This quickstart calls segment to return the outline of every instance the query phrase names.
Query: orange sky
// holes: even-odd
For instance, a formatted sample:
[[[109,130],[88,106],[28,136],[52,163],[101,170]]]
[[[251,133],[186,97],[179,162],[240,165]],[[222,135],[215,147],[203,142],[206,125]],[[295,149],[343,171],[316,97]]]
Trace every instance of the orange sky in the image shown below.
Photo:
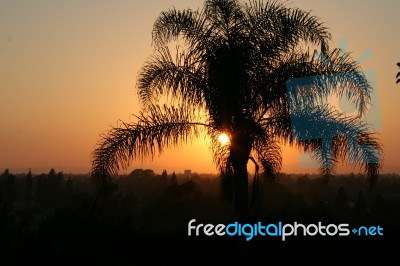
[[[46,172],[52,167],[59,171],[78,173],[90,172],[90,155],[101,133],[117,124],[119,119],[132,122],[132,114],[139,111],[135,88],[136,76],[140,68],[151,52],[151,34],[152,24],[160,12],[174,6],[180,9],[188,7],[196,9],[202,6],[203,1],[170,0],[166,1],[105,1],[95,0],[75,1],[59,0],[25,1],[1,0],[0,5],[0,172],[7,168],[14,172],[26,172],[30,167],[35,173]],[[338,47],[341,39],[347,40],[347,48],[356,60],[368,50],[372,50],[372,56],[361,62],[363,69],[373,69],[377,74],[377,84],[382,117],[381,139],[384,145],[385,161],[384,172],[400,172],[400,138],[399,114],[400,86],[395,84],[395,75],[400,70],[395,63],[400,61],[400,37],[397,13],[400,9],[400,2],[395,0],[341,1],[293,0],[290,5],[309,10],[322,19],[331,30],[333,37],[331,47]],[[159,172],[163,170],[181,172],[185,169],[207,173],[216,172],[209,152],[203,141],[199,140],[180,148],[169,151],[152,162],[132,162],[131,168],[148,167]],[[285,149],[283,172],[306,172],[310,170],[298,167],[298,153]],[[338,171],[349,171],[340,167]]]

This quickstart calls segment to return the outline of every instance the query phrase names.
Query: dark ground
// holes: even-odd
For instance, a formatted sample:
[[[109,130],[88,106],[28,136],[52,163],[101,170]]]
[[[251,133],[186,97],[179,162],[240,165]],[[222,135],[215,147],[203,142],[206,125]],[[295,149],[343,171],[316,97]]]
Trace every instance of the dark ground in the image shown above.
[[[84,176],[66,175],[52,171],[43,175],[15,175],[3,173],[0,180],[0,265],[20,265],[24,263],[43,265],[93,265],[97,264],[122,265],[213,265],[255,265],[275,263],[291,264],[303,262],[309,265],[349,264],[354,259],[358,265],[376,260],[382,265],[398,265],[400,249],[400,178],[396,175],[383,175],[373,190],[369,189],[363,176],[350,175],[337,177],[328,184],[323,184],[320,179],[305,175],[298,176],[280,175],[276,181],[261,181],[258,195],[257,215],[252,211],[251,223],[291,223],[316,224],[320,221],[325,225],[331,224],[349,223],[349,229],[360,226],[382,226],[384,236],[358,236],[351,233],[347,237],[331,236],[290,236],[283,242],[280,237],[258,236],[247,242],[243,237],[187,236],[188,221],[196,219],[196,223],[227,224],[234,222],[231,205],[222,199],[219,192],[219,180],[215,178],[195,175],[189,178],[180,176],[176,178],[166,174],[158,176],[151,171],[135,170],[130,175],[122,176],[109,186],[106,193],[98,189],[91,180]]]

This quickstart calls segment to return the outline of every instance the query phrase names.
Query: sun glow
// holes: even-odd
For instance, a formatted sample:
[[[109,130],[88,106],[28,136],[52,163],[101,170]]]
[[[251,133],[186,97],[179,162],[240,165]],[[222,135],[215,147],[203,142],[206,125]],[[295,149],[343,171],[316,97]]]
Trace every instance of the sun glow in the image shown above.
[[[226,133],[222,133],[218,136],[218,140],[222,146],[223,146],[229,143],[230,141],[229,137]]]

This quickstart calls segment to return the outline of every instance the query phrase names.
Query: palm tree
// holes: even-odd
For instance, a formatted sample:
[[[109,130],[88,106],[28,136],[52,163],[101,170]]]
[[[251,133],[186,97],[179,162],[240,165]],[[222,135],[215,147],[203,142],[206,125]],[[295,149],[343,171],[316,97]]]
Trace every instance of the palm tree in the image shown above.
[[[161,13],[154,24],[152,37],[155,51],[142,68],[137,83],[138,93],[142,108],[135,123],[124,123],[104,134],[93,154],[92,176],[104,181],[117,174],[120,168],[126,168],[132,159],[140,159],[160,153],[166,148],[179,145],[207,132],[210,137],[214,160],[221,175],[223,186],[233,199],[236,218],[243,221],[249,214],[249,182],[247,168],[249,160],[255,163],[257,170],[260,165],[268,176],[274,176],[280,169],[282,164],[281,143],[286,143],[311,152],[320,164],[323,177],[329,177],[334,171],[334,166],[346,158],[351,158],[365,168],[372,181],[376,176],[381,166],[379,158],[381,151],[380,145],[374,135],[368,132],[368,126],[359,119],[346,117],[323,105],[317,105],[315,100],[333,93],[347,96],[357,108],[360,116],[366,112],[370,97],[371,87],[359,67],[349,56],[338,49],[329,50],[328,45],[330,34],[319,18],[297,8],[291,8],[276,1],[252,1],[246,5],[237,0],[206,0],[203,9],[197,11],[172,9]],[[306,95],[288,94],[287,81],[298,78],[328,75],[334,78],[327,78]],[[229,145],[220,145],[217,140],[220,133],[226,133],[230,139]],[[308,134],[307,128],[316,128],[323,134],[318,137],[303,138]],[[330,149],[325,149],[326,143],[322,135],[330,133]],[[169,47],[180,40],[181,44],[172,54]],[[310,52],[305,47],[321,48],[322,53]],[[301,128],[292,123],[294,120],[303,122]],[[336,73],[345,73],[346,75],[332,75]],[[289,102],[294,96],[295,104]]]

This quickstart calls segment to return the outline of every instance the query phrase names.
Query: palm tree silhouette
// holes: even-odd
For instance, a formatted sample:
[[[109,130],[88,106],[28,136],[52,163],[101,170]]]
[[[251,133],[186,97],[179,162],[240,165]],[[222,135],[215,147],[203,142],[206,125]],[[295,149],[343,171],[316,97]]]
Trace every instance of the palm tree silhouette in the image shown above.
[[[326,107],[322,108],[311,104],[309,95],[316,99],[332,92],[347,96],[356,106],[361,116],[367,111],[371,88],[358,66],[349,56],[338,49],[330,50],[327,44],[331,37],[327,29],[319,19],[309,13],[296,8],[290,8],[276,1],[252,1],[246,5],[236,0],[206,0],[203,9],[197,11],[172,9],[161,13],[154,24],[152,37],[155,51],[141,69],[137,85],[142,108],[135,123],[123,123],[104,134],[93,153],[92,166],[92,175],[102,182],[117,174],[120,168],[126,168],[131,160],[152,156],[169,147],[179,145],[206,132],[210,137],[214,160],[222,177],[223,189],[233,198],[235,214],[238,220],[245,220],[249,214],[249,201],[247,164],[250,160],[255,163],[258,170],[259,164],[270,177],[280,170],[282,163],[281,145],[282,141],[314,153],[315,157],[321,166],[323,176],[328,177],[333,173],[335,165],[347,156],[359,161],[372,179],[376,177],[382,163],[368,158],[377,158],[381,151],[378,141],[359,120],[346,118]],[[340,77],[342,84],[348,84],[339,88],[331,86],[319,87],[302,100],[303,110],[290,108],[286,83],[290,79],[337,73],[349,73]],[[298,115],[306,126],[309,121],[311,127],[322,127],[311,123],[317,120],[318,124],[335,131],[331,143],[332,148],[324,152],[322,138],[309,138],[299,137],[299,132],[291,122]],[[222,132],[230,137],[229,145],[220,145],[217,140]],[[305,50],[304,44],[321,48],[322,54]],[[177,47],[174,53],[169,50],[172,43],[183,39],[183,45]],[[362,145],[356,145],[351,139]]]
[[[400,72],[398,72],[396,76],[397,80],[396,79],[396,84],[400,83]],[[400,67],[400,62],[399,63],[398,61],[397,66]]]

